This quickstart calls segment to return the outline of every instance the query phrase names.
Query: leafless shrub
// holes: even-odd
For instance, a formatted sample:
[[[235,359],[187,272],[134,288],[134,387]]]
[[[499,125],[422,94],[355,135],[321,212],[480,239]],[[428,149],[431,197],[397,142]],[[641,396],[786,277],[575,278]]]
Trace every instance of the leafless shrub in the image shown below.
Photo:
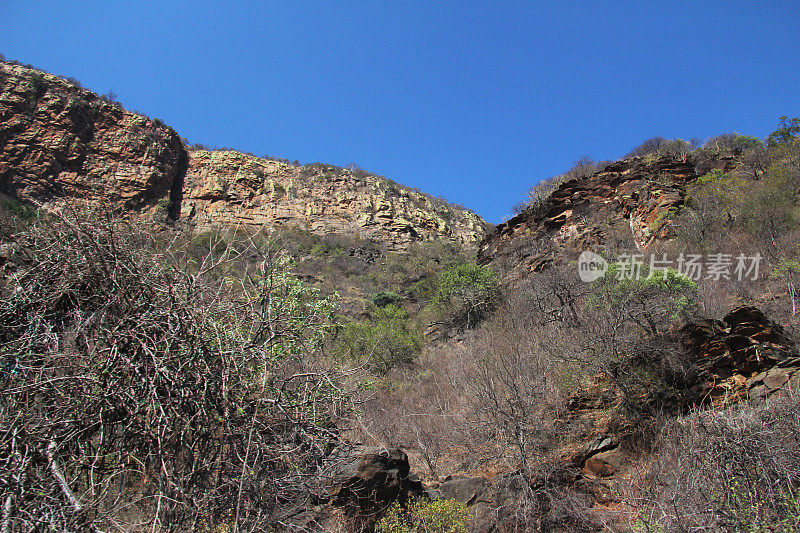
[[[763,143],[754,146],[745,151],[742,155],[741,162],[743,169],[755,180],[760,179],[767,171],[770,161],[770,155],[768,150]]]
[[[516,454],[511,466],[528,473],[532,456],[540,456],[549,449],[548,441],[553,438],[551,421],[560,403],[560,394],[556,382],[557,372],[555,362],[539,349],[537,335],[514,328],[512,324],[495,322],[482,336],[471,343],[461,372],[458,376],[472,402],[472,412],[475,430],[484,430],[516,450]]]
[[[363,405],[364,415],[361,428],[366,437],[382,443],[402,446],[417,453],[434,479],[442,473],[474,469],[482,465],[503,471],[532,468],[531,460],[549,452],[552,443],[554,414],[564,407],[558,381],[560,377],[559,362],[541,345],[550,341],[540,336],[535,325],[507,307],[477,330],[467,333],[463,343],[450,343],[431,350],[418,362],[421,367],[392,376],[391,385],[381,388],[373,399]]]
[[[608,166],[609,162],[604,162],[598,163],[588,156],[584,155],[574,162],[570,169],[564,173],[545,179],[534,185],[527,191],[525,200],[512,206],[512,210],[514,214],[518,214],[524,211],[530,207],[537,208],[543,206],[544,202],[561,184],[574,179],[585,179]]]
[[[668,139],[658,136],[657,137],[653,137],[646,140],[631,150],[625,157],[643,157],[652,154],[657,154],[663,145],[668,142]]]
[[[36,220],[28,229],[3,237],[12,248],[14,268],[0,286],[0,496],[3,531],[106,531],[267,530],[278,526],[287,508],[314,494],[320,460],[335,434],[333,423],[345,404],[335,376],[317,363],[314,354],[331,308],[290,277],[281,254],[254,245],[238,252],[227,246],[217,253],[212,242],[205,256],[188,257],[178,241],[158,242],[159,236],[99,215],[76,215]],[[242,253],[258,257],[236,277],[231,266]]]
[[[800,396],[794,392],[772,400],[763,407],[745,405],[722,411],[703,411],[665,424],[656,445],[660,449],[641,483],[634,481],[631,504],[644,510],[638,520],[644,531],[796,531],[800,524],[800,442]]]

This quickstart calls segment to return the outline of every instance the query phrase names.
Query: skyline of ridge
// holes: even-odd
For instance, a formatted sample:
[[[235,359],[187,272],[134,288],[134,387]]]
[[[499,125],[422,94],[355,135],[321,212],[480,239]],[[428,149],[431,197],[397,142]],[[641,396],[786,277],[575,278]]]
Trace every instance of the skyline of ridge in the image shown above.
[[[667,9],[613,1],[566,7],[523,3],[496,4],[467,2],[452,6],[414,1],[395,8],[359,2],[343,6],[313,2],[262,4],[249,1],[235,10],[214,3],[64,4],[8,2],[0,10],[7,23],[0,29],[0,53],[58,75],[72,76],[99,93],[113,91],[124,106],[163,120],[192,143],[231,147],[245,152],[345,166],[352,161],[369,171],[473,209],[490,222],[500,223],[533,183],[565,171],[583,154],[598,160],[617,159],[649,136],[705,138],[732,131],[763,137],[773,130],[780,115],[797,115],[800,97],[790,78],[800,65],[800,54],[792,44],[800,17],[788,2],[707,4],[678,3]]]

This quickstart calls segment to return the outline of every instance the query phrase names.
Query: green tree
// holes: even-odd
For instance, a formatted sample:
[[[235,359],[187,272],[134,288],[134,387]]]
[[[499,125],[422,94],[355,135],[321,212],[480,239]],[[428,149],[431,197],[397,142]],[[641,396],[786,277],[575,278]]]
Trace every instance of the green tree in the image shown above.
[[[333,341],[333,353],[341,360],[349,360],[364,364],[380,373],[385,373],[395,367],[410,364],[420,351],[422,344],[418,329],[410,319],[406,310],[394,304],[388,304],[383,307],[377,307],[371,311],[369,319],[365,322],[350,322],[340,327]]]
[[[684,322],[694,310],[697,294],[697,286],[695,282],[671,268],[651,273],[646,266],[642,266],[640,276],[627,276],[630,266],[612,263],[604,277],[593,282],[585,304],[584,328],[578,341],[583,362],[592,368],[606,373],[622,391],[629,406],[636,410],[649,408],[648,397],[661,386],[659,382],[665,356],[658,341],[671,327]]]
[[[767,137],[767,145],[773,155],[773,159],[780,161],[784,161],[790,165],[795,171],[800,172],[800,118],[790,118],[786,116],[779,117],[779,127]]]
[[[496,304],[499,296],[499,280],[497,274],[490,268],[486,266],[468,263],[451,267],[444,270],[438,276],[434,301],[443,312],[446,319],[458,326],[467,327],[473,326],[490,312]]]

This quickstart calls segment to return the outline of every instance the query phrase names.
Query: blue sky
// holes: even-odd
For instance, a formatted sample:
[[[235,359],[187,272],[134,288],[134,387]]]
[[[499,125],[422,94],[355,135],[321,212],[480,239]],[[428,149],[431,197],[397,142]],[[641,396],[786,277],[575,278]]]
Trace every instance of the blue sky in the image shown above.
[[[55,73],[74,77],[96,92],[114,91],[124,106],[164,120],[190,141],[300,160],[344,165],[351,163],[474,209],[492,223],[502,221],[531,184],[567,169],[582,154],[598,159],[617,159],[649,136],[703,138],[730,131],[764,136],[774,129],[780,115],[800,116],[800,2],[550,2],[472,1],[332,2],[171,2],[117,1],[45,2],[4,0],[0,5],[0,54]]]

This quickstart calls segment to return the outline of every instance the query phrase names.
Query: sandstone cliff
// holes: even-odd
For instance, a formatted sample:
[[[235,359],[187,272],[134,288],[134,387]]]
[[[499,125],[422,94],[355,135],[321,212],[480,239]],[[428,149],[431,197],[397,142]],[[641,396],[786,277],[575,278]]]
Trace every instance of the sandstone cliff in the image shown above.
[[[392,249],[401,249],[413,241],[447,238],[463,245],[475,245],[486,233],[489,225],[474,213],[360,170],[350,170],[328,165],[314,164],[301,167],[231,151],[199,151],[192,151],[185,184],[181,218],[200,227],[242,225],[254,227],[281,225],[296,225],[317,234],[345,234],[386,243]]]
[[[242,225],[253,229],[282,225],[302,227],[316,234],[343,234],[385,243],[390,250],[402,250],[413,241],[448,239],[463,245],[476,245],[485,235],[490,225],[470,211],[363,171],[318,164],[298,167],[233,151],[187,150],[181,138],[161,121],[124,110],[119,104],[80,87],[77,83],[20,65],[0,61],[0,192],[48,208],[89,204],[105,206],[118,213],[157,220],[180,219],[200,231],[213,227]]]
[[[68,203],[79,205],[83,202],[100,203],[123,210],[152,211],[160,201],[162,208],[174,203],[173,216],[177,214],[180,198],[181,182],[187,159],[180,137],[169,127],[140,115],[126,111],[116,104],[61,78],[18,65],[0,62],[0,190],[21,200],[30,201],[49,207],[61,207]]]

